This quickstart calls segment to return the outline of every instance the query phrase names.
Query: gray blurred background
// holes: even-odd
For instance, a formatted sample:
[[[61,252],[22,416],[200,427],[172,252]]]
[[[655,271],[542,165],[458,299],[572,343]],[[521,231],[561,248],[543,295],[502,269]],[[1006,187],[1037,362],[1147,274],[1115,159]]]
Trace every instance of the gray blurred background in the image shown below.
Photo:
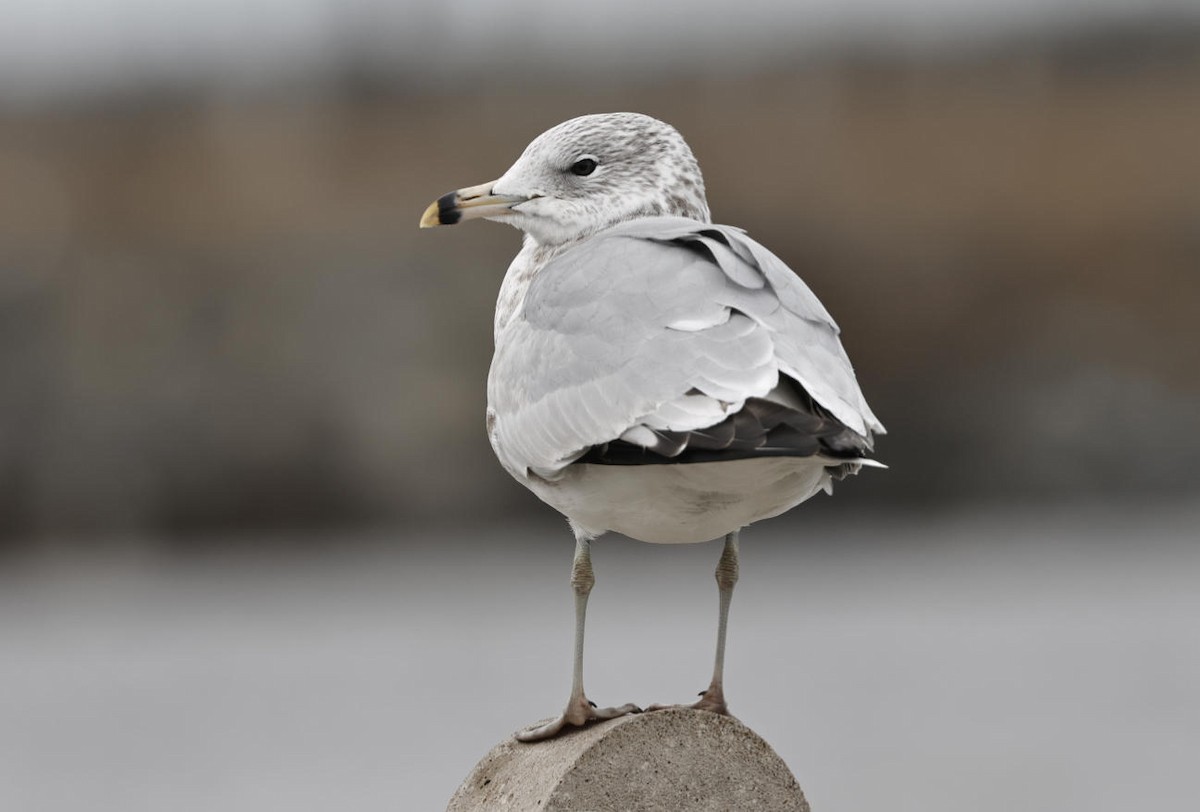
[[[877,444],[888,473],[868,472],[788,516],[750,531],[730,642],[732,707],[781,751],[819,809],[1012,809],[1086,809],[1115,797],[1138,809],[1183,809],[1182,776],[1200,753],[1200,602],[1200,9],[1187,0],[888,0],[708,3],[275,0],[247,5],[233,0],[56,0],[0,4],[0,757],[0,807],[16,809],[438,809],[479,756],[511,729],[557,710],[569,676],[568,531],[494,463],[482,426],[493,300],[519,234],[496,223],[418,232],[420,211],[443,191],[496,178],[534,136],[566,117],[630,109],[667,119],[684,133],[704,168],[714,219],[746,228],[802,274],[839,321],[866,395],[891,432]],[[598,702],[681,700],[706,683],[715,547],[655,548],[615,540],[600,549],[588,681]]]

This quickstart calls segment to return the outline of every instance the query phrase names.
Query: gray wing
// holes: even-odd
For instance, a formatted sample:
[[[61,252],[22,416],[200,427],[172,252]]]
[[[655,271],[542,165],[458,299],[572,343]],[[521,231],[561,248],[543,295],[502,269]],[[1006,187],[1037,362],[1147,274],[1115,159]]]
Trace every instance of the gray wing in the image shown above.
[[[746,414],[763,414],[762,401],[801,408],[784,384],[794,381],[822,418],[829,417],[859,438],[858,449],[869,449],[872,432],[885,431],[866,404],[838,336],[838,327],[813,293],[782,261],[737,229],[678,218],[649,218],[609,229],[553,260],[533,279],[518,314],[499,336],[488,384],[492,442],[503,464],[511,471],[551,478],[594,447],[618,441],[670,454],[682,435],[742,423]]]

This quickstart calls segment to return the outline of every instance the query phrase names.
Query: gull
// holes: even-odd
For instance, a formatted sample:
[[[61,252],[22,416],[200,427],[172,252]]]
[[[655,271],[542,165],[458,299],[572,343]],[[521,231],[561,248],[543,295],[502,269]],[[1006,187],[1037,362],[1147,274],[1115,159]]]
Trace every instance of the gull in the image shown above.
[[[595,581],[590,552],[592,540],[609,530],[651,543],[693,543],[725,538],[716,573],[720,605],[712,681],[692,707],[728,715],[723,676],[729,606],[737,578],[740,528],[785,512],[864,466],[885,467],[870,459],[873,434],[885,433],[861,392],[832,317],[809,288],[785,263],[738,228],[712,224],[699,165],[680,133],[662,121],[637,113],[582,115],[539,135],[499,180],[446,193],[428,207],[419,222],[422,228],[482,218],[510,224],[524,232],[523,245],[501,282],[494,322],[495,351],[488,379],[486,425],[493,451],[510,475],[569,519],[576,543],[570,579],[575,601],[573,678],[566,708],[556,720],[516,734],[519,741],[539,741],[574,726],[641,711],[635,704],[598,709],[583,692],[583,657],[586,608]]]

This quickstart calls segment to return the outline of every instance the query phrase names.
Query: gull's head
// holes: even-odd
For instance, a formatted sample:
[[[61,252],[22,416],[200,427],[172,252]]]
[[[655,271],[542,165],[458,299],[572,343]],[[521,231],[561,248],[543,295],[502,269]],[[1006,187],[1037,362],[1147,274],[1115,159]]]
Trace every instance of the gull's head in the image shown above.
[[[647,216],[676,215],[709,222],[709,213],[700,169],[688,145],[671,125],[637,112],[587,115],[564,122],[536,138],[507,172],[495,181],[449,192],[428,207],[420,222],[421,228],[479,218],[506,222],[523,231],[539,244],[551,246],[572,242],[622,222]]]

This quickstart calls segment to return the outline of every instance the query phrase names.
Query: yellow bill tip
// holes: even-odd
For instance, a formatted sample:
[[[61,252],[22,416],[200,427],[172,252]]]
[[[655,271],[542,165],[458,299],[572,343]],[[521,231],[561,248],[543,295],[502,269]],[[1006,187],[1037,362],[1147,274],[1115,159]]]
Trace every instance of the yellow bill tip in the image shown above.
[[[419,228],[428,228],[440,225],[438,218],[438,207],[436,201],[428,206],[420,218]]]

